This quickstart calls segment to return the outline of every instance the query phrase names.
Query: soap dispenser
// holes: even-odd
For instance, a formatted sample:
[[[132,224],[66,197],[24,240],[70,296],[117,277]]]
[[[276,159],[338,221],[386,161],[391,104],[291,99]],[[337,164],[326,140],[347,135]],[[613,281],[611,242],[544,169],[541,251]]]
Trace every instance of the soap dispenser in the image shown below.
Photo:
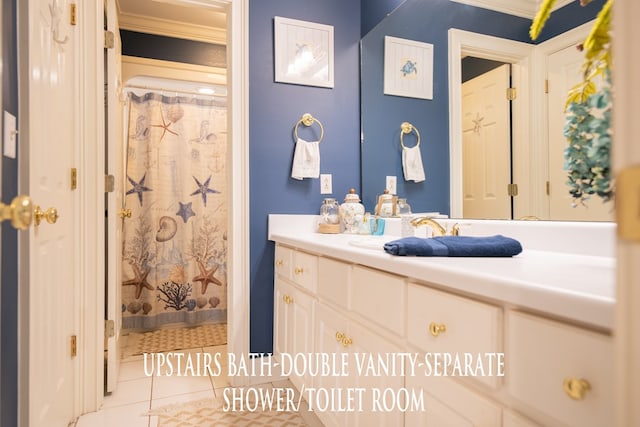
[[[343,231],[344,233],[353,234],[359,234],[360,230],[360,226],[359,222],[361,222],[365,213],[364,205],[360,204],[360,199],[354,188],[351,188],[349,192],[345,197],[344,202],[339,208]]]

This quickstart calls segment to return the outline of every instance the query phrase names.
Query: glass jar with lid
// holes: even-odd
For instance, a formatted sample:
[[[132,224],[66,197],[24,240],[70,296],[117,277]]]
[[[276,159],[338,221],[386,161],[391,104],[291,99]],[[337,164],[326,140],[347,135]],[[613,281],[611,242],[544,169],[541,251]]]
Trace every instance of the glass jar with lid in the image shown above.
[[[398,215],[402,216],[403,215],[408,215],[412,213],[410,205],[407,203],[407,199],[405,198],[399,198],[398,200],[397,207],[397,211]]]
[[[357,219],[363,220],[365,211],[364,205],[361,204],[359,197],[354,188],[351,188],[348,194],[345,196],[344,203],[340,205],[339,209],[343,232],[351,234],[358,234],[360,229]]]
[[[320,209],[320,220],[318,224],[318,232],[323,233],[329,233],[331,234],[340,232],[340,222],[339,203],[333,198],[325,198]]]

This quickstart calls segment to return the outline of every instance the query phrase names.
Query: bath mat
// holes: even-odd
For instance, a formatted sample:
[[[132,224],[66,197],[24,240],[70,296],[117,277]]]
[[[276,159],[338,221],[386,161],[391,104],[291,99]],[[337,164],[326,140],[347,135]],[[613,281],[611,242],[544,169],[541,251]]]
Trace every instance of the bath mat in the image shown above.
[[[214,427],[229,426],[282,427],[307,426],[307,424],[299,413],[294,412],[269,410],[264,411],[258,410],[254,412],[224,412],[223,407],[223,399],[205,399],[182,404],[176,404],[158,408],[150,411],[147,415],[158,416],[158,427]]]
[[[220,324],[212,324],[189,328],[173,328],[161,329],[156,331],[141,333],[130,333],[127,338],[127,344],[123,351],[124,358],[145,353],[153,353],[196,348],[223,345],[227,343],[227,326],[225,322]]]

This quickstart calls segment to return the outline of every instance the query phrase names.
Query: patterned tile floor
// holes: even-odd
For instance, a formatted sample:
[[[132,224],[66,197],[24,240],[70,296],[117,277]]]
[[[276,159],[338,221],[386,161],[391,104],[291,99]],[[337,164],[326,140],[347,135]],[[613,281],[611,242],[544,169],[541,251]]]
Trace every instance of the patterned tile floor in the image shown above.
[[[103,406],[99,411],[83,415],[77,421],[74,427],[170,427],[178,424],[172,423],[171,416],[177,413],[170,409],[179,407],[189,413],[184,417],[194,416],[195,424],[179,424],[187,426],[191,425],[203,427],[210,425],[237,425],[241,421],[248,425],[266,425],[270,426],[287,425],[306,425],[312,427],[323,426],[314,414],[303,409],[291,419],[291,414],[282,413],[280,419],[290,424],[284,424],[279,421],[273,421],[274,414],[264,414],[248,413],[244,420],[241,414],[234,414],[233,424],[229,418],[220,421],[212,411],[201,411],[199,415],[195,414],[202,402],[210,401],[211,405],[204,405],[209,409],[213,407],[215,401],[221,401],[225,388],[230,388],[225,371],[219,375],[181,376],[163,376],[155,372],[151,375],[145,375],[143,355],[126,358],[122,361],[116,390],[110,395],[105,397]],[[227,351],[225,346],[195,348],[181,351],[192,354],[192,361],[198,353],[221,354],[221,360],[225,360]],[[271,388],[294,388],[288,380],[267,383],[252,387]],[[188,409],[193,407],[193,413]]]

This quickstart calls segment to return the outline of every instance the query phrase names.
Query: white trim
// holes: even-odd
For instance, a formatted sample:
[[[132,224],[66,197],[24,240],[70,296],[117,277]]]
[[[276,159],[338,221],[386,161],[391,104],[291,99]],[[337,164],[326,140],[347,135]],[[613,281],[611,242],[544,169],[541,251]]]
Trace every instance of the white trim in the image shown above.
[[[193,81],[214,84],[227,85],[227,70],[223,68],[212,67],[168,61],[128,56],[122,55],[122,78],[125,87],[130,79],[134,77],[154,77],[174,80]]]
[[[591,21],[537,45],[534,50],[534,57],[531,77],[532,81],[532,93],[536,95],[532,96],[532,116],[539,118],[538,125],[532,126],[531,133],[532,141],[541,141],[541,144],[534,144],[531,160],[537,166],[531,169],[531,179],[532,185],[531,190],[532,204],[534,208],[528,215],[533,215],[543,219],[549,219],[549,197],[546,193],[546,183],[549,178],[549,171],[548,158],[549,154],[548,121],[548,108],[546,94],[544,96],[544,85],[548,75],[547,61],[550,55],[563,49],[573,44],[577,44],[584,41],[595,21]]]
[[[640,424],[640,363],[640,288],[638,284],[640,280],[640,243],[618,239],[617,250],[618,254],[617,267],[616,311],[614,335],[615,349],[615,410],[616,426],[622,427]],[[640,146],[637,142],[637,97],[640,92],[640,81],[637,77],[640,72],[640,51],[637,46],[640,41],[640,28],[636,19],[640,14],[640,1],[618,1],[613,4],[613,22],[611,27],[615,29],[614,62],[614,107],[613,133],[615,137],[612,147],[613,170],[617,174],[624,168],[640,164]],[[638,197],[638,195],[618,195],[617,197]]]
[[[141,16],[136,14],[120,13],[119,18],[119,23],[120,29],[164,36],[224,45],[227,43],[227,34],[224,28],[217,28],[193,24],[189,24],[147,16]]]
[[[539,7],[539,2],[531,0],[449,0],[459,3],[467,4],[473,6],[505,13],[512,15],[531,19],[534,18]],[[575,0],[558,0],[554,6],[553,10],[557,10]]]
[[[79,176],[78,194],[79,204],[77,213],[79,234],[76,238],[78,253],[76,268],[77,286],[76,294],[80,305],[77,315],[78,322],[79,368],[76,389],[76,415],[99,409],[103,401],[104,379],[104,317],[105,283],[104,214],[105,210],[104,195],[104,158],[105,154],[104,127],[104,98],[103,35],[101,31],[104,18],[102,4],[88,2],[78,12],[82,15],[78,18],[80,65],[77,76],[82,76],[79,83],[79,94],[80,116],[77,120],[79,141],[92,141],[92,144],[83,143],[76,147]]]
[[[449,29],[449,106],[450,116],[449,123],[450,145],[450,217],[462,217],[463,193],[462,168],[462,140],[461,73],[461,58],[466,55],[512,63],[514,83],[518,91],[518,96],[513,105],[513,155],[514,182],[518,183],[521,189],[521,194],[528,194],[527,189],[523,188],[530,181],[528,175],[531,167],[527,161],[531,147],[528,129],[536,125],[529,122],[530,70],[534,45],[456,29]],[[520,196],[515,211],[516,217],[524,216],[530,208],[530,202],[524,196]]]
[[[232,260],[228,281],[231,285],[227,294],[229,320],[228,325],[228,352],[238,355],[247,355],[250,350],[250,262],[249,141],[249,0],[233,0],[230,6],[231,13],[227,23],[230,36],[229,45],[233,47],[227,50],[229,71],[230,115],[229,131],[232,144],[228,151],[232,168],[231,190],[232,196],[229,219],[230,240],[229,251]],[[247,384],[249,378],[231,377],[231,385],[237,386]]]

